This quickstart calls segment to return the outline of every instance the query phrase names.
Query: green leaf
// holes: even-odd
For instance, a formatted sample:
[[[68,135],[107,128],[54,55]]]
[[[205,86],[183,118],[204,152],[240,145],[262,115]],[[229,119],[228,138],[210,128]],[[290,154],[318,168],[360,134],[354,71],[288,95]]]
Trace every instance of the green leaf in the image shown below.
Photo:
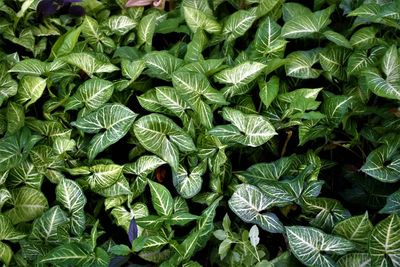
[[[200,217],[186,212],[175,212],[172,216],[170,220],[170,222],[172,225],[176,225],[183,226],[187,224],[192,221],[196,220]]]
[[[390,82],[389,80],[382,78],[380,74],[375,70],[373,69],[369,69],[371,70],[367,70],[363,71],[364,76],[369,89],[374,93],[379,96],[391,99],[400,100],[400,81]]]
[[[30,101],[24,106],[27,107],[36,102],[42,95],[46,86],[46,79],[40,78],[41,77],[29,76],[25,76],[21,79],[20,83],[17,96],[16,95],[17,101],[18,103],[22,104],[28,101]]]
[[[373,226],[368,217],[367,211],[364,215],[354,216],[339,222],[333,227],[332,233],[336,235],[341,236],[349,240],[362,247],[366,247],[368,240],[369,235],[373,228]]]
[[[325,71],[330,75],[339,79],[340,80],[347,80],[347,75],[345,67],[350,53],[347,49],[340,47],[331,47],[322,50],[319,54],[319,60],[322,67],[324,71]]]
[[[235,95],[240,95],[245,93],[249,90],[246,86],[252,81],[257,78],[266,67],[264,64],[256,62],[246,61],[232,68],[225,69],[213,76],[217,82],[222,83],[228,85],[222,91],[223,95],[227,97],[231,97]]]
[[[287,38],[296,38],[307,37],[315,33],[319,32],[327,26],[331,21],[329,18],[331,14],[334,10],[334,6],[331,6],[326,9],[310,14],[296,14],[289,20],[285,23],[282,29],[282,37]]]
[[[25,234],[15,229],[12,222],[7,216],[0,214],[0,225],[2,226],[0,230],[0,240],[16,241],[25,237]]]
[[[82,190],[78,184],[74,181],[69,179],[64,179],[56,186],[56,198],[58,202],[70,212],[75,212],[82,211],[86,203],[86,198]]]
[[[186,6],[184,6],[183,9],[184,17],[186,21],[187,24],[193,33],[195,33],[199,30],[204,30],[211,34],[214,33],[219,33],[221,30],[221,25],[213,18],[209,15],[200,10]]]
[[[48,203],[46,198],[43,193],[35,189],[27,187],[20,187],[20,188],[12,190],[11,193],[12,198],[10,199],[11,209],[4,212],[4,215],[8,216],[11,220],[13,224],[17,224],[21,222],[28,222],[40,216],[44,211],[48,209]]]
[[[22,161],[23,157],[21,151],[22,153],[22,148],[21,148],[17,138],[14,134],[13,136],[9,136],[1,139],[0,142],[0,171],[3,172],[8,170],[16,166]]]
[[[377,60],[380,59],[384,50],[384,47],[380,46],[373,48],[369,50],[365,49],[366,50],[357,50],[353,52],[350,56],[348,60],[347,68],[347,72],[354,75],[358,73],[367,67],[371,66],[376,63]]]
[[[222,34],[226,36],[227,36],[227,41],[231,41],[245,34],[246,32],[252,25],[257,18],[257,17],[250,12],[245,10],[239,10],[228,17],[224,24],[223,28],[222,29]]]
[[[276,161],[268,163],[261,163],[255,164],[248,168],[247,170],[240,173],[242,175],[247,179],[249,183],[256,185],[260,183],[267,183],[269,180],[274,181],[279,180],[283,175],[287,174],[292,167],[294,160],[290,157],[285,157]]]
[[[156,114],[150,114],[139,119],[134,125],[134,132],[140,143],[149,151],[157,155],[170,164],[172,168],[177,169],[179,162],[179,151],[184,152],[191,152],[196,150],[195,146],[191,137],[170,119],[162,115]]]
[[[400,180],[400,156],[399,152],[400,144],[400,139],[398,138],[388,144],[383,145],[372,151],[368,156],[365,163],[361,168],[361,171],[378,180],[383,182],[394,183]]]
[[[267,108],[270,106],[274,99],[278,96],[279,88],[279,78],[276,76],[272,76],[268,82],[260,82],[259,84],[260,90],[259,95],[262,102],[265,106]]]
[[[94,189],[103,189],[109,187],[117,182],[122,174],[122,172],[123,166],[118,165],[114,164],[98,164],[100,165],[95,165],[89,168],[91,175],[87,177],[87,181],[91,188]]]
[[[159,167],[165,164],[166,162],[158,157],[156,156],[142,156],[133,163],[129,163],[124,165],[123,171],[124,173],[135,174],[135,175],[145,177]]]
[[[398,215],[392,214],[385,219],[378,223],[373,229],[369,238],[369,242],[368,251],[371,257],[372,261],[372,266],[398,266],[400,263],[400,244],[399,240],[400,232],[400,219]]]
[[[9,101],[7,108],[7,131],[10,135],[15,133],[24,126],[25,122],[25,114],[23,106],[20,105],[14,102]]]
[[[183,60],[179,59],[168,53],[164,51],[156,51],[148,53],[144,56],[145,64],[148,69],[145,73],[150,76],[165,80],[170,81],[172,77],[172,75],[177,69],[183,65]]]
[[[314,79],[319,77],[321,70],[313,68],[313,65],[318,62],[319,58],[320,49],[316,48],[311,50],[305,51],[296,51],[289,54],[287,58],[288,60],[285,65],[286,75],[302,79]]]
[[[58,39],[52,47],[51,54],[51,58],[55,58],[67,55],[73,51],[78,41],[78,39],[81,33],[81,27],[76,27],[78,28],[72,28],[67,32],[63,35],[58,38]]]
[[[107,23],[108,29],[114,34],[119,35],[123,35],[127,33],[131,30],[135,28],[137,24],[138,23],[130,18],[130,17],[122,15],[117,15],[119,16],[112,16],[108,18]]]
[[[353,244],[349,241],[343,238],[332,235],[329,235],[316,228],[300,226],[292,226],[286,227],[286,231],[290,248],[297,259],[307,266],[335,266],[335,263],[331,257],[324,253],[332,253],[340,255],[343,255],[354,249]]]
[[[107,104],[91,113],[80,118],[76,121],[70,124],[87,133],[97,133],[91,140],[88,149],[88,157],[91,162],[97,155],[111,145],[119,141],[123,137],[124,137],[133,123],[137,115],[128,108],[120,104]],[[103,132],[99,131],[106,130]]]
[[[78,53],[71,53],[61,58],[64,61],[79,68],[91,77],[92,77],[94,73],[108,73],[113,72],[119,70],[119,68],[112,64],[103,60],[98,58],[92,54],[84,52],[80,52]]]
[[[12,250],[7,244],[0,242],[0,261],[4,263],[6,266],[10,266],[9,265],[13,256],[13,252]]]
[[[323,32],[323,35],[330,41],[334,43],[339,46],[347,48],[352,49],[352,45],[344,36],[339,33],[332,31],[328,30],[328,31]]]
[[[368,253],[349,253],[349,254],[342,256],[337,262],[338,266],[340,267],[357,266],[361,266],[370,267],[371,265],[371,259]]]
[[[146,50],[146,51],[150,51],[151,49],[153,37],[155,31],[157,14],[155,13],[150,13],[142,18],[137,28],[138,40],[138,44],[140,45],[145,44]]]
[[[145,61],[143,60],[139,60],[131,61],[124,59],[126,60],[122,60],[121,64],[122,74],[124,77],[128,78],[132,81],[135,81],[140,75],[144,69],[145,67]]]
[[[3,102],[8,99],[8,98],[17,94],[18,87],[18,83],[14,80],[13,80],[11,76],[7,71],[6,66],[0,66],[0,106],[2,106]]]
[[[207,165],[205,161],[203,161],[189,172],[181,165],[178,168],[176,172],[173,172],[173,183],[179,195],[184,198],[189,199],[193,197],[199,193],[201,189],[203,181],[202,177],[207,169]]]
[[[186,114],[186,110],[190,109],[190,107],[186,101],[184,101],[182,95],[177,92],[176,88],[172,87],[168,87],[164,86],[166,87],[156,87],[156,96],[162,106],[163,106],[172,112],[177,116],[182,119],[185,118]]]
[[[150,187],[151,197],[154,208],[159,216],[168,216],[172,215],[173,211],[173,199],[170,193],[167,188],[160,184],[149,180],[148,182]]]
[[[370,48],[374,46],[376,42],[376,38],[375,36],[377,32],[376,28],[370,27],[363,27],[353,34],[350,40],[350,44],[354,47],[358,49],[366,49]]]
[[[230,108],[223,108],[223,116],[225,120],[230,121],[233,125],[225,125],[217,126],[210,130],[209,133],[219,138],[223,142],[234,142],[253,147],[259,146],[265,143],[277,134],[272,126],[267,119],[262,116],[258,115],[251,115],[245,114],[237,110]]]
[[[109,264],[106,262],[104,262],[100,259],[96,258],[96,254],[90,252],[88,246],[85,244],[73,243],[68,244],[64,244],[57,247],[53,249],[46,255],[41,259],[40,263],[52,264],[56,264],[64,266],[68,266],[72,265],[77,266],[91,266],[95,265],[100,267],[101,266],[106,266]]]
[[[55,206],[50,209],[44,213],[43,213],[41,217],[37,218],[34,222],[32,228],[31,238],[41,241],[45,243],[58,243],[59,241],[58,232],[59,228],[64,226],[69,220],[66,213],[58,206]]]
[[[256,35],[254,41],[254,48],[256,52],[260,55],[265,56],[265,55],[278,56],[284,51],[287,43],[281,36],[281,28],[271,17],[267,17],[262,24],[260,24],[257,30]]]
[[[70,97],[64,105],[66,110],[75,110],[84,107],[86,111],[90,112],[99,108],[105,104],[112,96],[114,87],[112,82],[105,80],[97,78],[93,78],[84,82],[82,85],[80,85],[74,95]]]
[[[387,197],[386,201],[386,205],[380,210],[380,213],[386,213],[388,214],[395,213],[399,214],[400,212],[400,190],[398,190]]]
[[[234,193],[228,202],[230,209],[240,218],[247,223],[251,223],[256,224],[266,231],[274,233],[283,233],[283,226],[276,215],[270,212],[260,213],[270,207],[269,199],[265,195],[265,194],[256,187],[251,185],[245,184],[240,184],[236,189]]]

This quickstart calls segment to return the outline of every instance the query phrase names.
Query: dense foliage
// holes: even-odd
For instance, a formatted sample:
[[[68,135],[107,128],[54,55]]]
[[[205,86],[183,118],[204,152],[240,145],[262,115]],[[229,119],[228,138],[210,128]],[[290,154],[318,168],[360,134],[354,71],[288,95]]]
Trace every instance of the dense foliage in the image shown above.
[[[331,0],[297,1],[271,0],[180,0],[173,1],[95,0],[75,1],[0,0],[0,262],[12,266],[110,266],[158,264],[162,266],[400,266],[400,57],[400,0]]]

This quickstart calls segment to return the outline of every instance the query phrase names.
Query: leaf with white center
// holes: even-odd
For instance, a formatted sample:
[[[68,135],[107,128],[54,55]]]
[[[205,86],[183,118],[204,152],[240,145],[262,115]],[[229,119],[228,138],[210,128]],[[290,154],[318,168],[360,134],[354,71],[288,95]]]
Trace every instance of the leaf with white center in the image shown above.
[[[332,258],[325,253],[331,253],[341,255],[343,255],[354,249],[353,243],[343,238],[336,236],[327,234],[317,228],[300,226],[292,226],[290,227],[286,227],[286,231],[290,248],[297,259],[307,266],[334,267],[335,263]]]
[[[331,21],[329,18],[331,14],[334,10],[334,5],[326,9],[310,14],[297,14],[285,23],[282,29],[282,37],[287,38],[296,38],[307,37],[315,33],[319,32],[327,26]]]
[[[266,67],[266,65],[256,62],[246,61],[236,66],[231,68],[225,69],[215,75],[214,74],[214,78],[217,82],[222,83],[228,85],[228,87],[225,87],[222,91],[225,96],[230,97],[241,94],[241,88],[247,85],[258,77]]]
[[[204,30],[211,34],[215,33],[219,33],[221,30],[221,26],[214,18],[200,10],[193,8],[185,6],[181,9],[183,9],[184,17],[188,26],[191,30],[194,34],[195,33],[199,30]]]
[[[328,124],[335,125],[335,127],[341,123],[348,110],[349,109],[351,104],[352,96],[338,95],[339,96],[333,95],[326,98],[321,106],[322,113],[326,115],[327,120]]]
[[[393,83],[400,82],[400,59],[399,59],[397,47],[393,44],[386,52],[382,60],[382,66],[381,66],[383,71],[386,76],[386,81],[389,83]]]
[[[312,15],[312,13],[310,9],[301,4],[293,2],[289,2],[284,4],[282,9],[283,15],[283,20],[286,22],[296,17],[303,15]]]
[[[341,47],[329,47],[322,50],[319,54],[319,61],[324,71],[333,76],[341,80],[347,80],[347,73],[345,68],[346,66],[347,60],[350,54],[349,50]]]
[[[22,154],[22,149],[20,146],[18,139],[14,134],[13,136],[11,136],[5,137],[0,140],[0,172],[3,172],[8,170],[18,165],[22,160],[23,159]]]
[[[376,35],[378,30],[372,27],[363,27],[354,33],[350,39],[350,44],[354,47],[358,49],[366,49],[370,48],[374,46],[377,40]]]
[[[143,94],[137,97],[138,100],[140,105],[145,109],[153,113],[159,113],[169,115],[174,115],[172,112],[160,104],[160,102],[157,96],[156,89],[154,88],[149,90]]]
[[[12,169],[9,174],[9,178],[7,182],[7,185],[11,187],[17,187],[22,184],[36,189],[40,189],[43,181],[43,176],[42,172],[39,171],[31,161],[25,160],[20,164]]]
[[[41,61],[36,59],[26,59],[17,63],[13,66],[9,72],[17,72],[15,73],[30,75],[39,76],[43,74],[47,71],[47,63]]]
[[[31,238],[46,243],[59,243],[59,238],[57,234],[59,229],[59,227],[63,227],[69,220],[66,213],[58,206],[54,206],[46,212],[40,217],[35,220],[32,227]]]
[[[92,54],[84,52],[80,52],[78,53],[71,53],[66,56],[62,57],[61,59],[71,65],[78,67],[91,77],[96,73],[110,73],[119,70],[119,68],[112,64],[108,62],[103,61],[103,57],[101,60]]]
[[[144,60],[140,60],[130,61],[126,59],[123,59],[121,63],[122,75],[127,78],[131,80],[131,81],[135,81],[140,75],[145,68],[145,62]]]
[[[1,224],[0,233],[0,240],[16,241],[25,237],[25,234],[15,229],[12,222],[7,216],[0,214],[0,226]]]
[[[167,188],[160,184],[156,182],[149,180],[148,182],[150,187],[151,197],[153,206],[159,216],[168,216],[172,215],[173,211],[173,205],[174,205],[172,196],[171,195]]]
[[[184,198],[188,199],[193,197],[199,193],[201,189],[203,180],[202,176],[205,172],[208,167],[205,160],[188,172],[181,164],[178,168],[178,170],[173,172],[173,183],[176,189],[180,196]]]
[[[54,142],[53,143],[53,149],[56,154],[60,155],[68,151],[72,151],[75,149],[76,145],[76,144],[75,140],[70,139],[60,137],[62,138],[55,138]]]
[[[138,42],[139,45],[145,44],[146,51],[150,51],[152,45],[153,37],[155,31],[157,14],[155,13],[151,13],[147,15],[142,17],[137,28]]]
[[[182,119],[186,116],[185,111],[186,113],[186,110],[190,109],[190,107],[186,101],[184,101],[183,97],[177,92],[176,88],[164,86],[165,87],[157,87],[156,90],[156,94],[157,98],[160,102],[160,104],[172,112],[177,116]]]
[[[225,99],[222,93],[215,89],[211,87],[210,83],[205,75],[200,73],[184,72],[179,71],[179,72],[174,73],[172,80],[175,88],[189,106],[195,111],[203,125],[208,128],[212,127],[213,116],[211,108],[208,104],[215,104],[224,105],[228,104]]]
[[[254,40],[254,47],[257,52],[261,55],[276,55],[284,50],[287,42],[281,38],[281,28],[271,17],[267,17],[262,24],[260,24],[257,30]]]
[[[137,22],[130,18],[130,17],[122,15],[114,16],[112,16],[108,18],[107,23],[107,25],[110,31],[114,34],[121,36],[127,33],[131,30],[135,28],[137,24]]]
[[[91,162],[97,155],[111,145],[117,142],[126,135],[138,114],[133,112],[128,108],[120,104],[107,104],[93,112],[86,115],[71,123],[71,125],[76,127],[86,133],[96,134],[90,141],[88,149],[88,157]],[[104,133],[100,131],[105,130]]]
[[[40,216],[44,211],[48,209],[48,203],[46,198],[43,193],[35,189],[27,187],[20,187],[20,188],[12,190],[11,193],[12,198],[10,199],[11,209],[4,212],[3,214],[10,218],[13,224],[17,224],[21,222],[27,222],[32,220]]]
[[[373,228],[373,226],[368,217],[367,211],[364,215],[354,216],[339,222],[333,227],[332,233],[336,235],[341,236],[351,241],[360,247],[365,248],[368,242],[368,238]]]
[[[75,181],[68,179],[64,179],[56,186],[56,200],[65,208],[71,213],[74,212],[82,211],[86,203],[86,198],[81,188]]]
[[[112,82],[105,80],[97,78],[93,78],[84,82],[84,83],[80,85],[74,95],[69,98],[64,105],[66,110],[75,110],[80,108],[85,107],[85,110],[89,112],[99,108],[105,104],[112,96],[114,87]]]
[[[190,43],[188,43],[187,48],[187,50],[184,59],[187,62],[196,62],[200,60],[204,60],[204,58],[202,54],[202,51],[206,48],[208,44],[208,40],[207,36],[204,31],[200,30],[195,33],[194,34]]]
[[[224,24],[223,28],[222,29],[222,34],[226,36],[228,41],[231,41],[245,34],[246,32],[252,25],[257,18],[257,17],[250,12],[245,10],[239,10],[228,17]]]
[[[400,147],[400,137],[390,142],[391,143],[387,145],[383,145],[372,151],[368,156],[365,163],[361,168],[361,171],[378,180],[383,182],[390,183],[394,183],[400,180],[400,155],[399,151]]]
[[[342,205],[337,199],[323,198],[307,197],[303,197],[303,202],[301,205],[305,213],[316,216],[310,221],[310,225],[320,228],[324,230],[331,231],[335,224],[339,223],[338,222],[350,217],[350,212],[342,206]]]
[[[185,65],[178,70],[184,72],[189,72],[194,73],[192,72],[205,74],[207,77],[212,75],[218,72],[222,69],[224,68],[222,64],[226,61],[223,59],[208,59],[204,60],[197,60],[194,62]]]
[[[150,114],[139,119],[134,125],[134,132],[136,137],[144,148],[157,155],[170,164],[172,168],[177,169],[179,162],[179,151],[184,152],[191,152],[196,150],[196,148],[191,137],[170,119],[165,116],[157,114]]]
[[[339,33],[332,31],[328,30],[328,31],[323,32],[323,35],[330,41],[334,43],[339,46],[347,48],[352,49],[352,45],[351,44],[344,36]]]
[[[378,212],[388,214],[395,213],[400,214],[400,190],[398,190],[387,197],[386,201],[386,205]]]
[[[112,185],[106,188],[102,188],[102,189],[97,187],[93,189],[95,192],[107,198],[120,196],[123,195],[132,195],[132,192],[128,181],[122,174],[119,179]]]
[[[374,228],[369,238],[369,242],[368,251],[371,257],[372,261],[372,266],[400,266],[400,218],[397,214],[392,214],[385,219],[378,223]]]
[[[144,72],[149,76],[165,80],[170,81],[174,72],[183,65],[183,60],[176,57],[172,55],[165,51],[154,51],[146,54],[144,57],[145,64],[148,69]]]
[[[349,75],[352,74],[354,75],[368,67],[373,66],[376,62],[376,61],[380,59],[384,51],[384,47],[380,46],[373,48],[369,50],[365,49],[366,50],[355,50],[350,56],[347,63],[347,71]]]
[[[349,254],[342,256],[337,262],[338,266],[341,267],[357,266],[358,267],[370,267],[371,265],[371,259],[368,253],[349,253]]]
[[[123,166],[118,165],[114,164],[98,164],[100,165],[95,165],[89,168],[89,169],[91,173],[92,174],[87,177],[87,181],[91,188],[94,189],[103,189],[109,187],[118,181],[122,173]]]
[[[276,134],[275,130],[268,120],[262,116],[258,115],[251,115],[245,114],[240,111],[230,108],[224,108],[222,114],[224,119],[231,122],[233,125],[228,125],[230,132],[226,132],[225,130],[228,129],[226,125],[217,126],[210,130],[209,133],[217,137],[224,142],[234,142],[253,147],[259,146],[265,143],[272,138]],[[219,131],[222,129],[224,131]]]
[[[11,101],[8,103],[7,110],[7,131],[9,134],[13,134],[23,127],[25,122],[25,112],[23,106]]]
[[[172,216],[170,220],[170,222],[172,225],[176,225],[183,226],[187,224],[192,221],[196,220],[200,217],[186,212],[175,212]]]
[[[143,156],[139,158],[133,163],[129,163],[124,165],[123,171],[124,173],[133,174],[139,176],[145,177],[159,167],[165,164],[166,164],[166,162],[158,157],[156,156]]]
[[[269,199],[265,195],[265,194],[256,187],[251,185],[246,184],[242,184],[237,186],[234,193],[228,202],[230,209],[240,218],[244,221],[248,223],[256,224],[266,231],[273,233],[282,233],[284,230],[283,226],[276,215],[270,212],[260,213],[270,207]]]
[[[239,173],[242,175],[249,181],[249,183],[257,185],[259,183],[268,183],[269,180],[274,181],[279,180],[283,175],[287,174],[292,167],[294,160],[290,157],[284,157],[280,159],[273,162],[267,163],[258,163],[251,166],[245,171]]]
[[[46,79],[40,78],[41,77],[29,76],[25,76],[21,79],[20,83],[17,95],[16,94],[17,102],[21,104],[22,104],[26,102],[25,107],[27,107],[32,104],[36,102],[42,95],[46,86]]]
[[[320,49],[316,48],[318,49],[314,49],[306,51],[297,51],[293,52],[287,56],[287,62],[285,65],[286,75],[297,78],[304,79],[313,79],[318,78],[322,71],[318,69],[313,68],[313,65],[319,61],[319,57]]]
[[[11,199],[11,195],[9,191],[10,190],[8,190],[4,188],[0,189],[0,210],[1,210],[4,204],[10,199]]]
[[[400,81],[398,80],[390,82],[388,79],[384,79],[378,72],[377,70],[373,69],[369,69],[362,72],[364,76],[369,89],[374,93],[379,96],[391,99],[400,100]]]
[[[90,247],[88,244],[80,243],[70,243],[68,244],[63,244],[54,248],[49,252],[42,258],[41,257],[40,263],[47,264],[55,264],[65,266],[94,266],[103,267],[109,265],[101,259],[97,258],[96,254],[90,251]]]
[[[7,73],[7,69],[6,66],[1,65],[3,66],[0,66],[0,106],[2,105],[4,101],[8,99],[8,98],[17,94],[18,86],[18,84],[15,80],[14,81],[9,73]]]

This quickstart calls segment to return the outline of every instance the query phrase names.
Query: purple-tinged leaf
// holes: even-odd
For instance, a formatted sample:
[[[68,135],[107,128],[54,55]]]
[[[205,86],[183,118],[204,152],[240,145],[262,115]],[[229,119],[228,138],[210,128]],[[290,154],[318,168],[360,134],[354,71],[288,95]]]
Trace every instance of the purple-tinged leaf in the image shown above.
[[[136,222],[134,218],[133,217],[130,223],[129,230],[128,234],[130,243],[132,244],[132,243],[138,236],[138,228]]]
[[[71,6],[69,7],[69,11],[68,13],[73,16],[80,17],[85,15],[85,11],[83,7],[79,6]]]
[[[58,8],[58,5],[52,0],[44,0],[40,2],[39,3],[37,7],[37,11],[40,15],[44,16],[48,16],[53,15],[57,12]]]
[[[128,7],[138,7],[150,5],[155,1],[153,0],[129,0],[126,4],[125,6]]]
[[[113,257],[110,262],[108,266],[111,267],[118,267],[123,266],[127,261],[128,263],[129,257],[125,256],[115,256],[117,257]]]

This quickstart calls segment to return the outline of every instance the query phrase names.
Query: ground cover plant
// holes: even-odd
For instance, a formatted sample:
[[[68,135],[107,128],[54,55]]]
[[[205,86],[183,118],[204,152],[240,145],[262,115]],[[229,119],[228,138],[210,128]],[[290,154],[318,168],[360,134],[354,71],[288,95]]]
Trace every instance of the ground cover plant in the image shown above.
[[[301,1],[267,0],[107,0],[103,1],[89,0],[0,0],[0,261],[6,266],[213,266],[400,266],[400,50],[400,1],[376,0],[327,0]]]

